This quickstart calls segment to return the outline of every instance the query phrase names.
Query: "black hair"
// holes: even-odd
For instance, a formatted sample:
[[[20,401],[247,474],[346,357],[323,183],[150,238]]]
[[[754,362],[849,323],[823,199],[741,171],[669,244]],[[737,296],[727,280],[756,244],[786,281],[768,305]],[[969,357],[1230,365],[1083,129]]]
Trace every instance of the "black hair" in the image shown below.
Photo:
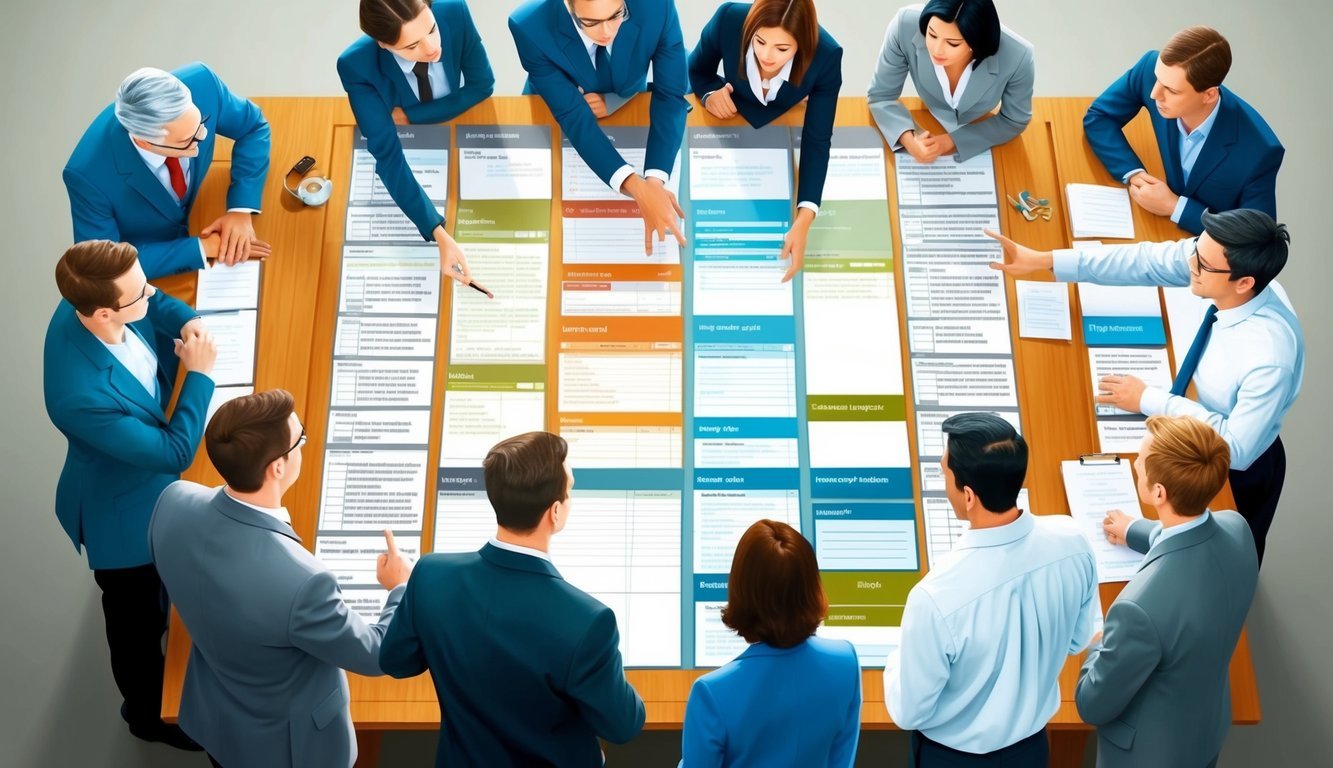
[[[948,417],[940,427],[947,436],[947,464],[953,474],[956,488],[970,487],[986,510],[997,513],[1004,513],[1014,508],[1026,475],[1028,452],[1026,443],[1009,422],[993,413],[963,413]]]
[[[1230,271],[1229,280],[1234,281],[1244,277],[1253,277],[1255,294],[1263,290],[1281,271],[1287,261],[1290,239],[1286,226],[1276,222],[1266,213],[1253,209],[1237,209],[1218,213],[1204,212],[1202,218],[1204,231],[1224,249]]]
[[[956,23],[964,39],[973,51],[973,69],[985,59],[998,51],[1001,39],[1001,27],[997,12],[992,0],[931,0],[924,7],[919,16],[919,31],[925,37],[930,19],[937,17],[948,23]]]

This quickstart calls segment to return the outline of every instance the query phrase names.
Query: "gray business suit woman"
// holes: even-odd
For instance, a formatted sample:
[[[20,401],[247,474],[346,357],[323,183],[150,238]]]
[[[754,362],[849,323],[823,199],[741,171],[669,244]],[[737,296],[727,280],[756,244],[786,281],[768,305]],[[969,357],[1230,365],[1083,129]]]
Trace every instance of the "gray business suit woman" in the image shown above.
[[[950,106],[938,78],[918,24],[923,5],[903,7],[889,25],[877,65],[868,90],[869,107],[880,130],[893,150],[899,149],[899,136],[915,127],[909,112],[899,100],[906,77],[910,73],[917,91],[930,112],[944,127],[955,143],[957,160],[966,160],[996,145],[1004,143],[1019,135],[1030,122],[1035,69],[1033,45],[1002,25],[998,51],[975,65],[956,108]],[[998,103],[1000,108],[999,114],[983,122],[973,122],[992,111]]]

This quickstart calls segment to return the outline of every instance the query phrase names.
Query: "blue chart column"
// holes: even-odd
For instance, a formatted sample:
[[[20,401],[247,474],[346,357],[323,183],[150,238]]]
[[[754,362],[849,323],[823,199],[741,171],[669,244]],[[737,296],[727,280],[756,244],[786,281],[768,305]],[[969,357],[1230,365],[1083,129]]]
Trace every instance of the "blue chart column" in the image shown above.
[[[881,665],[898,640],[903,605],[920,572],[905,397],[883,143],[874,128],[847,127],[834,129],[824,199],[808,240],[801,310],[804,394],[813,525],[810,530],[831,610],[819,635],[852,640],[864,665]],[[793,141],[800,152],[800,131],[793,131]]]
[[[687,401],[686,418],[688,483],[691,527],[690,557],[693,598],[693,663],[698,666],[716,666],[733,658],[746,644],[721,624],[719,613],[734,550],[742,533],[755,521],[766,517],[801,528],[799,431],[796,350],[797,335],[792,283],[780,283],[785,268],[777,258],[790,221],[792,181],[789,136],[785,127],[758,129],[687,128],[689,192],[688,211],[692,257],[687,269]]]
[[[439,301],[438,250],[423,242],[415,227],[393,203],[378,178],[364,136],[356,137],[341,263],[335,340],[315,552],[334,571],[349,607],[370,619],[377,617],[387,595],[375,579],[376,557],[384,549],[383,528],[394,530],[400,551],[416,557],[420,552],[428,485],[428,452]],[[399,131],[413,174],[440,211],[444,210],[447,187],[450,127],[418,126]]]

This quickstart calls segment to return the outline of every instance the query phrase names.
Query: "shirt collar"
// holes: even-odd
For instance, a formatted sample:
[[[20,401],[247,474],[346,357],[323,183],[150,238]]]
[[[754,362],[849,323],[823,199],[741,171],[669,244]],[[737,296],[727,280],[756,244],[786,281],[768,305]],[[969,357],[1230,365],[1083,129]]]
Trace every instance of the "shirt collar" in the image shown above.
[[[951,94],[949,88],[949,81],[947,73],[942,65],[932,64],[939,81],[944,98],[955,110],[959,104],[969,82],[973,66],[971,62],[964,68],[956,86]]]
[[[767,96],[764,95],[758,63],[751,43],[746,52],[746,62],[747,78],[756,97],[763,103],[771,103],[775,98],[781,86],[789,80],[794,62],[794,57],[785,64],[777,75],[770,79],[770,86]]]
[[[547,552],[536,549],[501,541],[494,537],[492,537],[489,542],[491,546],[507,551],[539,558],[548,562],[552,562],[551,558]]]
[[[255,505],[237,498],[226,490],[223,491],[231,500],[272,517],[289,526],[291,525],[291,520],[289,512],[285,507],[273,508],[263,507]]]
[[[1216,314],[1216,328],[1232,327],[1252,316],[1271,301],[1278,300],[1270,284],[1261,292],[1243,304],[1226,310],[1219,309]]]
[[[584,31],[582,26],[571,12],[569,18],[590,57],[595,57],[595,47],[600,45],[587,35]],[[611,55],[615,37],[605,46],[608,56]]]
[[[405,58],[396,53],[390,52],[397,64],[405,75],[413,75],[415,66],[417,62],[412,61]],[[433,64],[427,61],[427,69]]]
[[[165,163],[167,158],[165,156],[148,151],[142,148],[133,141],[133,137],[128,137],[132,145],[152,172],[157,173]],[[189,158],[181,157],[180,159],[183,169],[187,166]]]
[[[1203,514],[1196,517],[1188,522],[1170,527],[1163,527],[1153,544],[1154,548],[1160,546],[1165,541],[1171,537],[1181,534],[1205,524],[1211,518],[1211,513],[1206,510]]]
[[[1185,129],[1182,121],[1178,118],[1176,122],[1182,138],[1200,141],[1205,141],[1211,129],[1216,121],[1220,110],[1221,100],[1220,89],[1219,91],[1219,98],[1213,109],[1208,116],[1193,132],[1187,133]]]
[[[1007,545],[1024,537],[1032,531],[1035,525],[1032,514],[1024,510],[1013,522],[1000,526],[982,529],[970,529],[964,532],[954,547],[955,551],[968,548],[982,548]]]

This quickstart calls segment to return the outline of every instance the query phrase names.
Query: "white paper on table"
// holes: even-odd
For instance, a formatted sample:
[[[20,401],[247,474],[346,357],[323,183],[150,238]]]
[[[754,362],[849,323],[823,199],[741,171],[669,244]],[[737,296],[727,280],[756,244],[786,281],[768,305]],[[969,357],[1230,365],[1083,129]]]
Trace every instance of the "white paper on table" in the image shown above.
[[[1071,514],[1093,549],[1097,564],[1099,583],[1127,581],[1136,573],[1143,559],[1143,555],[1123,545],[1114,545],[1108,542],[1104,533],[1103,522],[1109,510],[1118,510],[1135,518],[1141,518],[1138,496],[1128,460],[1118,459],[1114,461],[1084,463],[1078,460],[1062,461],[1062,473]]]
[[[1094,398],[1101,390],[1099,383],[1102,377],[1112,375],[1131,375],[1143,380],[1147,386],[1167,390],[1171,389],[1172,381],[1165,348],[1111,347],[1088,348],[1092,391]],[[1125,415],[1133,413],[1108,404],[1096,404],[1095,411],[1098,415]]]
[[[906,153],[895,153],[895,163],[898,185],[899,206],[954,206],[959,205],[982,206],[994,206],[997,202],[993,159],[989,150],[960,163],[952,157],[941,157],[931,164],[921,164]]]
[[[258,308],[260,281],[260,261],[252,260],[230,266],[217,264],[209,268],[198,270],[197,288],[195,306],[196,311],[222,311]]]
[[[1146,417],[1102,418],[1097,420],[1097,428],[1099,440],[1099,450],[1103,453],[1137,453],[1147,432]]]
[[[460,198],[466,200],[549,199],[551,195],[551,177],[552,171],[551,152],[548,148],[510,147],[461,147],[459,151]]]
[[[1152,317],[1161,318],[1161,307],[1156,286],[1118,286],[1102,285],[1080,281],[1077,285],[1081,312],[1084,317]]]
[[[1015,284],[1019,318],[1019,333],[1021,337],[1072,341],[1068,284],[1063,282],[1053,282],[1018,280]]]
[[[1096,237],[1105,237],[1121,239],[1134,239],[1134,227],[1129,195],[1126,187],[1083,184],[1066,184],[1066,191],[1070,215],[1072,233],[1075,238]]]
[[[204,319],[204,323],[216,342],[217,357],[210,376],[217,386],[254,384],[256,330],[257,326],[257,310],[250,309],[231,312],[209,314]]]

